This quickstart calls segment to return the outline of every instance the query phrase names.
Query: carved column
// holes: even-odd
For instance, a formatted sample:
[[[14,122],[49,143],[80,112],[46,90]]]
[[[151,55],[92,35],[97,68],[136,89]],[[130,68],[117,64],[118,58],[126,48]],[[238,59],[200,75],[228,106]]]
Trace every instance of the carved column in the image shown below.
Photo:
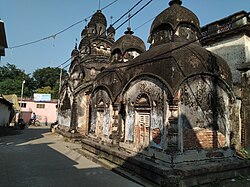
[[[71,133],[72,131],[75,132],[77,131],[77,114],[78,116],[77,111],[77,102],[75,96],[74,96],[71,109],[71,114],[70,129]]]
[[[174,101],[171,101],[169,105],[169,109],[171,113],[170,117],[169,118],[168,138],[168,147],[169,151],[173,152],[177,152],[179,150],[178,147],[178,102]]]
[[[112,117],[113,121],[112,119],[113,123],[111,125],[112,130],[111,132],[111,136],[113,141],[111,141],[115,144],[119,143],[120,139],[120,134],[119,136],[120,128],[119,117],[117,116],[119,116],[118,112],[119,114],[118,109],[118,105],[114,104],[113,107],[113,112]]]
[[[89,120],[91,115],[90,110],[90,98],[89,93],[86,93],[86,103],[85,108],[86,106],[85,111],[85,125],[83,127],[83,131],[85,135],[88,135],[89,131],[89,125],[90,121]]]

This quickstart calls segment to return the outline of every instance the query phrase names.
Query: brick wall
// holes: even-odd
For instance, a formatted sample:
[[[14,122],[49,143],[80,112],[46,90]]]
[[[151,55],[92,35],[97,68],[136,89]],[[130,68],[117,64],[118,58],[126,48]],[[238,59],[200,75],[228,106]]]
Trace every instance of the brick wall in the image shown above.
[[[196,149],[198,148],[203,149],[220,148],[224,147],[224,146],[226,142],[225,136],[221,133],[217,131],[215,131],[208,129],[184,129],[183,135],[184,141],[184,149]]]

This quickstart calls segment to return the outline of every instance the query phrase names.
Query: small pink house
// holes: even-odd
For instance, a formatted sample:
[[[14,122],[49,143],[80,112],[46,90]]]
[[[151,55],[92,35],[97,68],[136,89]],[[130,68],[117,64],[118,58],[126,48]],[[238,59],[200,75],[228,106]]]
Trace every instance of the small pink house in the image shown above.
[[[36,116],[36,119],[39,120],[41,124],[50,124],[56,121],[57,119],[57,101],[37,101],[25,99],[23,99],[22,102],[22,104],[20,100],[19,99],[19,103],[21,107],[22,118],[24,119],[25,123],[28,123],[31,117],[33,112],[35,112]]]

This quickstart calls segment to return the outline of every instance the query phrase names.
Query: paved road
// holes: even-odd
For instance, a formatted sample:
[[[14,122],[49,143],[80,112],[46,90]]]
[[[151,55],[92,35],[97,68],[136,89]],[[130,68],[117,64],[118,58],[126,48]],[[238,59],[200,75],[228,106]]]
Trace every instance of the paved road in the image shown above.
[[[139,185],[108,170],[92,162],[73,150],[80,147],[80,144],[76,144],[65,141],[63,137],[59,135],[50,133],[47,127],[32,127],[7,136],[0,136],[0,187],[12,187],[17,186],[28,187],[39,186],[44,187],[48,186],[55,187],[59,186],[61,187],[68,186],[72,187],[76,186],[87,187],[99,187],[97,186],[106,187],[138,187]]]

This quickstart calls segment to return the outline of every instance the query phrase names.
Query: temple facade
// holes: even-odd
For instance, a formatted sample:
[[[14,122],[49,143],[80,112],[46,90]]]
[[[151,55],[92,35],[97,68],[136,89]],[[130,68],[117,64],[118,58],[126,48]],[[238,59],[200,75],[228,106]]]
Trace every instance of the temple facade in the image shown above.
[[[181,0],[172,0],[167,8],[156,17],[151,26],[148,40],[150,47],[147,51],[143,41],[135,35],[129,26],[125,34],[115,41],[115,30],[111,25],[107,30],[107,20],[100,10],[95,13],[88,24],[83,30],[81,42],[72,52],[72,60],[70,68],[70,79],[64,80],[60,93],[60,100],[58,114],[59,128],[58,132],[72,138],[81,138],[83,149],[106,159],[159,185],[166,186],[197,185],[213,181],[212,176],[218,171],[221,179],[235,175],[234,169],[240,170],[239,161],[235,158],[236,140],[242,140],[238,136],[241,106],[236,95],[233,83],[237,76],[232,75],[231,65],[209,47],[205,40],[200,41],[204,34],[201,30],[199,20],[193,12],[182,6]],[[249,170],[249,162],[244,163],[245,169]],[[204,179],[205,175],[211,175],[210,179]],[[209,165],[213,161],[213,166]]]

